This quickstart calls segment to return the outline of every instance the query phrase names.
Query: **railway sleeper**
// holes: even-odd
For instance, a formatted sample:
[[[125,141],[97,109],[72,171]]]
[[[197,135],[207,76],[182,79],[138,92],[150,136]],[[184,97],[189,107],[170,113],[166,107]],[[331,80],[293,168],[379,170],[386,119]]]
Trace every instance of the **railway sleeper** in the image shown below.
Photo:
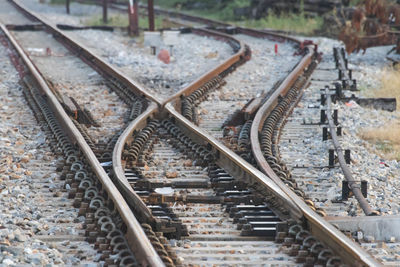
[[[275,146],[279,139],[281,129],[285,122],[285,118],[291,111],[296,103],[298,98],[297,93],[304,86],[306,81],[316,66],[316,61],[314,60],[303,75],[305,77],[297,80],[287,94],[288,98],[285,100],[280,100],[278,104],[267,119],[264,124],[262,131],[261,142],[264,155],[273,170],[296,194],[303,198],[305,197],[304,192],[298,189],[296,183],[292,181],[290,173],[284,164],[279,160],[279,149]],[[293,222],[289,222],[287,231],[278,231],[276,237],[276,242],[283,243],[283,246],[288,254],[297,257],[297,262],[302,263],[306,266],[340,266],[341,260],[334,256],[332,252],[326,248],[305,230],[299,225],[293,224]],[[310,199],[305,199],[305,203],[322,216],[325,214],[323,210],[315,208],[314,204]],[[247,225],[246,227],[251,229],[252,226]]]
[[[158,127],[158,133],[154,134],[152,138],[147,139],[146,144],[154,138],[159,139],[163,138],[175,148],[181,151],[185,154],[192,154],[189,158],[196,157],[200,157],[201,166],[207,167],[208,170],[209,182],[201,181],[195,179],[183,181],[177,180],[173,180],[166,182],[151,182],[142,175],[140,170],[136,167],[138,162],[134,163],[126,169],[126,176],[136,192],[140,194],[144,201],[148,206],[159,223],[150,227],[161,232],[167,237],[173,237],[182,236],[182,234],[176,234],[176,228],[180,227],[181,231],[185,230],[184,234],[189,234],[177,215],[174,215],[168,207],[175,203],[184,203],[188,204],[192,203],[219,204],[223,205],[228,213],[232,217],[233,223],[237,224],[242,236],[258,236],[273,241],[278,233],[276,223],[284,224],[268,206],[276,207],[277,203],[272,197],[264,197],[245,183],[237,180],[224,170],[214,163],[215,155],[207,147],[194,143],[190,138],[186,137],[180,129],[170,120],[163,120]],[[214,189],[215,195],[208,196],[185,194],[187,195],[163,195],[153,192],[158,188],[171,187],[181,189]],[[251,217],[256,217],[261,219],[252,220]],[[241,220],[249,217],[248,221]],[[274,218],[274,220],[269,220],[266,218]]]
[[[192,203],[211,204],[234,205],[232,204],[252,203],[252,196],[233,196],[229,197],[217,196],[205,196],[193,195],[167,196],[153,193],[143,200],[147,203],[156,204],[173,203],[177,202],[182,203]]]
[[[279,149],[277,145],[280,136],[280,132],[285,122],[285,118],[290,114],[301,95],[301,90],[306,84],[306,82],[317,65],[317,61],[314,59],[310,65],[298,79],[294,83],[284,98],[280,98],[278,103],[267,118],[263,126],[261,136],[261,146],[265,157],[273,170],[283,182],[291,188],[296,194],[304,199],[305,195],[303,191],[298,188],[296,182],[291,177],[291,175],[284,163],[279,160]],[[305,202],[313,209],[317,211],[322,216],[326,213],[322,210],[316,210],[312,201]]]
[[[58,166],[58,170],[62,168],[66,183],[65,186],[66,190],[71,190],[69,197],[78,197],[74,202],[76,207],[80,208],[78,215],[82,215],[86,216],[85,231],[89,242],[95,243],[95,246],[101,254],[100,261],[104,261],[105,266],[112,266],[120,264],[127,266],[138,266],[136,259],[130,249],[123,232],[125,228],[119,215],[115,209],[112,201],[107,198],[107,194],[101,190],[101,185],[91,172],[86,171],[87,165],[83,159],[75,146],[70,143],[68,138],[59,125],[53,113],[47,105],[46,101],[32,85],[32,80],[28,78],[24,80],[28,85],[29,90],[24,86],[24,94],[31,107],[35,107],[33,110],[42,114],[35,117],[45,120],[48,125],[49,129],[54,135],[57,142],[56,146],[63,151],[66,158],[64,167]]]

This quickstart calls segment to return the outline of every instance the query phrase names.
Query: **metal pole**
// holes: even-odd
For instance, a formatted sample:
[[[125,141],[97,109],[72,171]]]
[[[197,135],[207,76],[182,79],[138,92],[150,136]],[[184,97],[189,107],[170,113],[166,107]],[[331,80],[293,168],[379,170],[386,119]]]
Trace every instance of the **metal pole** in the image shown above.
[[[107,2],[108,2],[107,0],[103,0],[103,23],[107,23]]]
[[[66,10],[67,14],[70,14],[70,0],[66,0]]]
[[[129,0],[129,7],[128,11],[129,15],[129,33],[132,35],[137,35],[139,34],[138,19],[138,6],[137,1],[131,0]]]
[[[149,31],[153,31],[155,30],[154,15],[154,4],[153,0],[148,0],[148,11],[149,27]]]

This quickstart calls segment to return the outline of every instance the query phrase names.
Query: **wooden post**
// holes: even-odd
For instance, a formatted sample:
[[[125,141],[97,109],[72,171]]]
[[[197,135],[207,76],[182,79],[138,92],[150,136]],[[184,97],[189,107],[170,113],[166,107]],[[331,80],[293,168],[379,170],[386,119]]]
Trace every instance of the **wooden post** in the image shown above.
[[[103,23],[105,23],[106,25],[107,21],[107,0],[103,0]]]
[[[67,14],[70,14],[70,0],[66,0],[66,10]]]
[[[149,27],[149,31],[153,31],[155,30],[154,15],[154,4],[153,0],[148,0],[148,11]]]
[[[137,0],[129,0],[129,7],[128,11],[129,15],[129,33],[136,36],[139,35],[138,9],[138,5]]]

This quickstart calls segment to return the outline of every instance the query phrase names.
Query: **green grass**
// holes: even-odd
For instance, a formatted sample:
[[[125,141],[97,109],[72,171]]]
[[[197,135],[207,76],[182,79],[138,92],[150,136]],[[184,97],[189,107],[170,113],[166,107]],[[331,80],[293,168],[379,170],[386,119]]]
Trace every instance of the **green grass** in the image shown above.
[[[323,21],[322,17],[308,18],[303,15],[299,14],[286,14],[279,16],[272,14],[268,16],[257,20],[249,20],[241,22],[238,24],[246,27],[257,28],[269,28],[277,30],[289,32],[293,32],[306,35],[312,35],[316,31],[322,29]]]
[[[282,31],[300,33],[298,34],[311,35],[316,31],[322,29],[323,21],[322,17],[308,18],[303,11],[297,14],[291,13],[287,14],[283,14],[280,16],[273,14],[270,15],[257,20],[247,20],[235,17],[234,12],[235,8],[250,6],[250,0],[234,0],[223,6],[213,8],[210,10],[202,10],[198,9],[194,10],[180,10],[188,14],[199,16],[207,18],[226,22],[246,27],[261,29],[268,28]],[[155,3],[158,5],[165,8],[172,8],[179,9],[179,3],[185,2],[181,0],[164,0]]]
[[[351,0],[350,3],[349,7],[350,6],[356,6],[362,2],[364,1],[362,0]]]
[[[50,4],[55,5],[63,5],[61,4],[65,5],[66,4],[66,0],[51,0],[50,3]],[[70,0],[70,3],[72,3],[72,0]]]
[[[85,20],[84,24],[87,26],[104,26],[104,25],[116,27],[127,27],[129,24],[128,15],[124,16],[119,14],[117,15],[108,16],[108,20],[106,24],[103,21],[102,15],[98,14],[96,14]]]
[[[235,17],[234,12],[234,8],[250,6],[251,0],[233,0],[228,3],[222,4],[216,4],[214,0],[215,8],[204,10],[199,9],[193,10],[180,10],[188,14],[194,15],[216,20],[223,21],[242,26],[260,29],[268,28],[288,32],[294,32],[299,34],[310,35],[322,28],[323,20],[321,17],[307,18],[302,10],[299,14],[283,14],[280,16],[273,14],[271,14],[258,20],[247,20]],[[85,25],[90,26],[100,26],[105,25],[117,27],[124,27],[128,26],[128,16],[119,15],[109,16],[109,20],[107,24],[103,24],[102,17],[99,13],[99,15],[94,15],[85,21]],[[155,4],[164,8],[177,9],[181,9],[179,4],[186,1],[182,0],[163,0],[161,1],[155,1]],[[155,24],[157,29],[168,27],[163,21],[163,17],[159,16],[155,16]],[[148,28],[148,22],[146,18],[140,18],[139,21],[141,27]],[[51,0],[50,4],[65,4],[65,0]],[[147,3],[147,0],[142,0],[141,3]],[[361,0],[354,0],[351,2],[357,2]],[[209,0],[204,0],[209,2]]]
[[[162,7],[169,8],[176,8],[179,3],[183,1],[181,0],[164,0],[160,1],[155,1],[154,5],[158,5]],[[147,1],[140,0],[142,1],[139,1],[145,4],[147,4]]]

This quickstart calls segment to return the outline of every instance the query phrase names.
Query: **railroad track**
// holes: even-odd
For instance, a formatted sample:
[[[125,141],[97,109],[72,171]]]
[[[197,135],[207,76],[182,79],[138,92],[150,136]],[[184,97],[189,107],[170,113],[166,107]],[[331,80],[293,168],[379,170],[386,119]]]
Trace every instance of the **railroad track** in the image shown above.
[[[60,213],[36,231],[36,238],[46,242],[52,243],[61,250],[64,256],[55,263],[60,264],[94,263],[98,250],[104,252],[100,259],[111,265],[115,262],[110,256],[116,257],[117,262],[133,263],[137,261],[128,247],[123,232],[116,232],[116,224],[120,223],[121,218],[117,216],[114,220],[110,218],[112,210],[103,206],[107,203],[112,203],[111,197],[108,199],[103,197],[101,192],[95,186],[101,187],[100,180],[92,180],[93,169],[89,164],[84,162],[80,152],[67,137],[67,132],[63,130],[61,122],[56,119],[56,113],[51,109],[51,105],[59,105],[58,109],[62,110],[60,104],[54,101],[55,97],[49,101],[42,95],[43,91],[39,91],[37,83],[45,84],[43,80],[33,80],[39,76],[33,66],[4,26],[2,24],[2,43],[10,49],[10,58],[19,72],[20,78],[24,81],[23,88],[25,97],[35,116],[46,132],[52,146],[53,153],[49,147],[39,148],[47,155],[30,160],[28,155],[22,162],[29,173],[24,173],[35,178],[31,186],[37,190],[34,195],[30,196],[31,200],[40,203],[46,203],[46,208],[35,208],[40,216],[52,217],[55,208]],[[92,193],[76,196],[75,201],[70,200],[74,185],[69,177],[75,178],[78,183],[80,191],[85,187]],[[46,264],[39,254],[30,258],[31,264]],[[63,155],[54,167],[54,162],[47,161],[57,154]],[[83,220],[71,217],[77,211],[73,208],[80,208],[78,215],[83,216]],[[104,234],[103,240],[98,238],[98,230]],[[89,245],[87,241],[97,242],[95,247]],[[26,138],[32,142],[37,135]],[[19,52],[12,50],[11,45]],[[24,102],[23,107],[29,109]],[[75,128],[76,134],[80,133]],[[38,194],[41,190],[42,194]]]
[[[162,266],[161,260],[168,265],[183,265],[227,262],[233,264],[240,264],[246,261],[256,264],[268,262],[292,265],[305,263],[309,265],[320,264],[339,265],[341,261],[351,264],[355,262],[361,265],[380,265],[372,257],[323,220],[281,182],[276,173],[263,169],[268,176],[262,174],[215,139],[188,121],[180,112],[181,100],[205,86],[218,86],[218,75],[229,73],[249,59],[249,49],[241,42],[225,34],[203,31],[222,39],[237,48],[234,55],[181,90],[169,99],[161,100],[97,56],[38,15],[32,14],[51,32],[73,49],[79,49],[80,55],[90,61],[103,76],[115,80],[138,98],[147,97],[146,105],[128,125],[116,141],[112,156],[112,173],[107,174],[93,150],[72,121],[73,114],[67,114],[55,95],[12,37],[7,36],[21,56],[37,83],[42,87],[39,92],[46,95],[51,109],[61,120],[61,126],[76,143],[82,151],[68,161],[74,161],[72,171],[82,171],[82,167],[90,169],[92,180],[83,184],[97,183],[103,190],[99,192],[89,186],[71,192],[78,200],[82,213],[87,211],[88,233],[92,240],[97,242],[97,247],[106,249],[105,257],[107,264],[140,262],[154,266]],[[252,145],[259,143],[258,130],[271,106],[279,104],[278,97],[285,94],[296,79],[307,79],[316,58],[312,47],[307,47],[300,63],[272,92],[255,117],[257,140],[253,140]],[[114,242],[110,245],[109,234],[102,238],[96,235],[105,230],[97,228],[92,216],[97,207],[84,197],[93,194],[88,188],[103,196],[106,206],[113,206],[120,215],[113,224],[124,230],[117,239],[121,244],[115,252]],[[74,155],[71,146],[67,143],[60,145],[70,156]],[[276,253],[281,249],[280,257],[264,256],[262,252]],[[106,256],[116,252],[121,256],[113,262]],[[241,29],[249,34],[266,35],[252,30]],[[255,151],[253,146],[253,153],[259,165],[264,166]],[[252,247],[244,251],[238,247],[244,244]],[[215,250],[216,241],[226,246]],[[97,221],[101,224],[111,223],[108,219]],[[275,38],[285,39],[287,37],[271,34]],[[110,175],[118,187],[119,192],[111,182]],[[65,142],[68,137],[55,137]],[[281,247],[272,240],[283,243]],[[210,212],[217,220],[210,219]],[[8,30],[3,26],[3,32],[7,34]],[[122,200],[122,194],[127,202]]]
[[[97,251],[78,233],[84,231],[82,221],[76,219],[72,201],[68,200],[68,194],[63,189],[64,181],[60,180],[61,173],[58,167],[63,166],[63,158],[53,151],[52,146],[56,146],[57,141],[52,135],[49,127],[42,119],[40,123],[36,123],[35,116],[40,116],[40,111],[33,114],[25,100],[34,102],[28,90],[19,85],[20,75],[24,73],[24,67],[19,61],[17,56],[11,48],[2,31],[0,37],[1,42],[0,51],[3,72],[0,79],[4,82],[1,88],[1,97],[2,115],[8,118],[2,122],[2,134],[13,133],[15,135],[5,134],[1,145],[2,162],[2,206],[6,209],[15,211],[13,216],[2,216],[2,228],[7,220],[7,226],[20,222],[19,226],[9,227],[10,235],[7,241],[2,238],[2,243],[5,247],[8,241],[9,252],[14,252],[18,250],[19,242],[30,239],[29,248],[36,239],[47,243],[52,241],[54,250],[49,246],[42,246],[42,254],[31,254],[27,256],[27,260],[32,264],[42,265],[51,263],[72,265],[79,261],[83,264],[93,264]],[[29,220],[29,224],[21,224],[23,216]],[[8,263],[20,264],[17,257]],[[20,73],[15,69],[13,64],[19,67]],[[3,149],[11,145],[15,148]],[[38,106],[33,106],[33,110],[37,110]],[[53,253],[53,260],[48,256]],[[8,166],[12,167],[7,172]],[[5,209],[3,214],[8,213]],[[15,236],[13,240],[11,233]]]
[[[353,150],[347,150],[348,146],[354,142],[347,128],[351,123],[346,123],[347,127],[342,127],[342,121],[349,121],[341,103],[367,105],[367,107],[392,111],[393,100],[389,99],[366,99],[354,97],[350,99],[351,94],[357,94],[357,81],[352,79],[352,71],[348,69],[348,60],[345,56],[342,49],[334,48],[332,52],[326,55],[312,77],[312,84],[304,93],[304,99],[294,111],[295,116],[288,117],[286,127],[282,130],[280,140],[276,144],[277,157],[286,164],[294,181],[309,199],[315,202],[315,207],[322,209],[328,221],[335,223],[355,239],[374,256],[388,266],[393,266],[397,260],[396,251],[398,244],[392,236],[393,231],[388,229],[385,233],[391,236],[383,236],[379,234],[381,227],[377,229],[358,228],[358,230],[347,226],[354,225],[362,221],[388,224],[392,219],[390,215],[378,211],[384,211],[384,206],[372,201],[375,194],[386,186],[377,183],[372,179],[368,179],[372,184],[368,186],[368,190],[359,177],[365,177],[369,170],[364,167],[368,158],[359,146],[351,146]],[[354,189],[359,191],[356,198],[349,197]],[[374,112],[364,109],[358,112]],[[383,216],[364,217],[370,215],[381,215]],[[295,163],[292,158],[299,158]],[[347,156],[345,151],[351,152]],[[381,176],[387,177],[387,173]],[[342,169],[346,170],[344,175]],[[328,151],[332,151],[330,156]]]
[[[24,77],[31,106],[37,114],[47,122],[56,141],[56,145],[64,154],[61,178],[65,179],[64,187],[68,193],[68,198],[74,199],[70,208],[79,208],[77,216],[84,216],[84,225],[82,231],[83,235],[80,239],[93,243],[92,249],[101,253],[99,258],[96,254],[96,261],[102,261],[109,265],[120,264],[135,265],[139,262],[145,262],[157,265],[158,257],[149,243],[145,248],[142,243],[138,249],[142,256],[136,259],[132,252],[131,248],[136,246],[130,244],[131,240],[142,239],[144,235],[134,216],[113,184],[99,161],[107,161],[107,144],[112,141],[112,137],[118,129],[113,129],[114,133],[110,132],[103,135],[105,143],[97,147],[90,141],[92,137],[84,127],[84,123],[93,124],[91,113],[81,107],[77,102],[53,88],[49,88],[48,83],[39,73],[34,65],[5,26],[1,25],[4,36],[17,52],[29,71],[29,76]],[[114,79],[102,72],[116,88],[117,93],[123,94],[127,102],[139,99],[143,103],[144,99],[122,85]],[[133,118],[142,111],[143,105],[140,109],[125,113]],[[69,236],[59,237],[55,236],[54,240],[63,242],[73,237]],[[59,53],[63,52],[62,48],[57,47],[50,53]],[[46,30],[50,31],[56,29],[49,26]],[[78,64],[78,59],[74,57],[75,62],[72,64]],[[81,69],[88,66],[80,64]],[[89,86],[94,84],[85,84],[82,86]],[[133,238],[125,238],[129,236],[137,236]],[[47,75],[53,74],[48,70]],[[40,38],[47,38],[45,34]],[[54,40],[52,45],[56,46]],[[41,65],[43,69],[46,64]],[[99,67],[91,65],[95,68]]]

